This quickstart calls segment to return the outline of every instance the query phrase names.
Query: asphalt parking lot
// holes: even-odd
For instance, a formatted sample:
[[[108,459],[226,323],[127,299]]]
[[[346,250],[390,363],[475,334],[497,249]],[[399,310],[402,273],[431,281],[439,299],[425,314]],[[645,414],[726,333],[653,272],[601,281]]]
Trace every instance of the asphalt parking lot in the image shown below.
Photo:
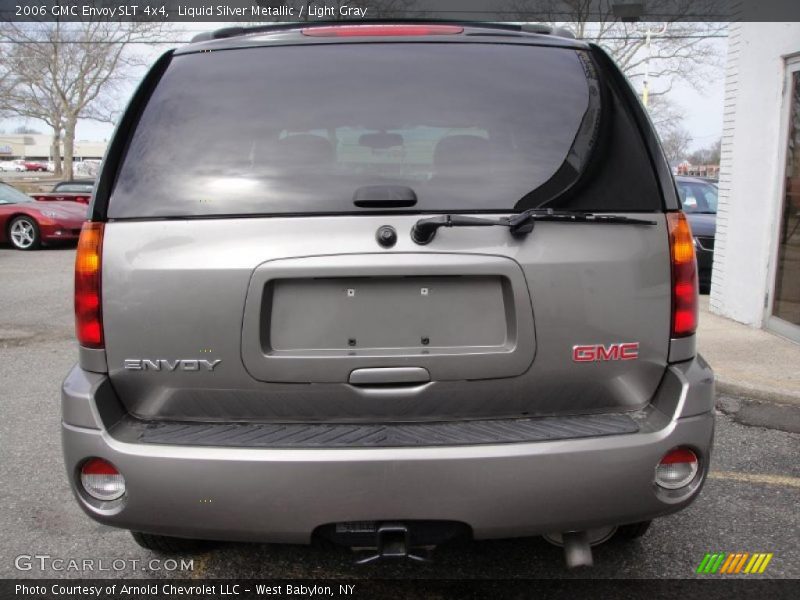
[[[613,541],[595,550],[595,568],[590,572],[569,573],[564,569],[561,551],[539,538],[463,543],[438,549],[431,563],[386,563],[358,567],[347,550],[292,546],[229,544],[193,557],[192,570],[172,572],[148,562],[159,556],[137,547],[126,532],[99,525],[84,515],[72,498],[62,466],[59,431],[59,383],[76,359],[72,319],[72,267],[74,247],[22,253],[0,246],[0,502],[0,577],[188,577],[341,578],[514,578],[587,577],[610,578],[695,577],[694,571],[707,552],[769,552],[775,554],[763,577],[800,579],[800,490],[800,435],[740,425],[720,414],[711,476],[698,500],[687,510],[656,522],[644,539],[626,543]],[[15,560],[18,556],[47,555],[52,558],[126,560],[126,568],[102,572],[56,571],[49,562],[43,570],[36,561]],[[14,564],[30,565],[30,570],[18,570]]]

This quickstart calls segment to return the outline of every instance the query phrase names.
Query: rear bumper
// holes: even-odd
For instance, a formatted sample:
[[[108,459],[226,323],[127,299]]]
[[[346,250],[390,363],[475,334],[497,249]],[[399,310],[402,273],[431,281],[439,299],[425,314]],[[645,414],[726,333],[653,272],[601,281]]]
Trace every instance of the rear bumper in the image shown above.
[[[654,402],[637,416],[641,431],[633,434],[544,442],[407,448],[283,449],[210,447],[126,443],[113,438],[103,424],[119,414],[104,404],[102,376],[75,370],[65,381],[62,435],[66,468],[77,499],[89,517],[109,525],[159,534],[208,539],[305,543],[319,525],[345,521],[421,519],[459,521],[470,525],[476,538],[510,537],[581,529],[646,520],[680,510],[696,497],[708,467],[713,434],[713,375],[701,358],[670,367]],[[127,493],[120,501],[102,506],[89,501],[75,482],[81,462],[91,456],[103,457],[115,464],[126,479]],[[668,450],[681,445],[693,447],[704,465],[694,483],[679,493],[667,494],[653,485],[653,468]]]

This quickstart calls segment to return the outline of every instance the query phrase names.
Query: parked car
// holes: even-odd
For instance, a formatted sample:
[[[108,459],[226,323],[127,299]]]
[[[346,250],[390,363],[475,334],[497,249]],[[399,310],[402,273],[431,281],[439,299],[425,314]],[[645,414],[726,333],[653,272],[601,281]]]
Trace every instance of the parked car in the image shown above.
[[[86,219],[86,206],[73,202],[61,202],[55,201],[45,204],[35,202],[32,198],[6,183],[0,183],[0,242],[8,242],[18,250],[34,250],[45,244],[60,241],[77,240],[83,223]]]
[[[23,166],[25,171],[39,172],[43,172],[47,171],[47,165],[36,161],[29,161],[23,160],[18,162]]]
[[[89,160],[77,161],[73,164],[73,169],[76,174],[92,178],[96,177],[101,161],[93,159],[87,159]]]
[[[718,186],[708,180],[701,178],[678,176],[676,182],[684,211],[689,221],[693,236],[697,259],[700,289],[701,293],[709,293],[710,289],[712,273],[718,197]]]
[[[372,550],[371,558],[409,555],[459,535],[478,539],[539,535],[563,546],[569,566],[590,564],[592,543],[643,535],[653,519],[682,510],[697,497],[708,471],[714,424],[714,373],[696,352],[697,278],[692,237],[656,134],[622,73],[599,46],[511,25],[400,22],[389,24],[277,25],[209,34],[158,59],[128,107],[107,152],[76,255],[75,298],[78,362],[62,384],[63,448],[67,474],[78,504],[95,521],[128,529],[144,548],[175,551],[197,548],[197,539],[303,543],[319,538]]]
[[[26,170],[24,165],[20,164],[15,161],[0,161],[0,171],[5,172],[22,172]]]
[[[70,201],[88,205],[90,203],[92,192],[94,185],[94,180],[75,180],[60,182],[56,184],[51,192],[39,192],[31,194],[33,198],[39,201]]]

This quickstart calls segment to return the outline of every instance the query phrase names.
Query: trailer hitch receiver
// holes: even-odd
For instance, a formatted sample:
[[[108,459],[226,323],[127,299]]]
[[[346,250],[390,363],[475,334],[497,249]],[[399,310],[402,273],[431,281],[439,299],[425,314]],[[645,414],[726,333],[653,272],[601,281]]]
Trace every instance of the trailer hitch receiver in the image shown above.
[[[357,560],[357,564],[367,564],[382,559],[396,559],[405,558],[426,563],[429,559],[430,547],[412,547],[410,531],[405,524],[388,522],[380,525],[376,532],[376,546],[365,551],[363,556]]]

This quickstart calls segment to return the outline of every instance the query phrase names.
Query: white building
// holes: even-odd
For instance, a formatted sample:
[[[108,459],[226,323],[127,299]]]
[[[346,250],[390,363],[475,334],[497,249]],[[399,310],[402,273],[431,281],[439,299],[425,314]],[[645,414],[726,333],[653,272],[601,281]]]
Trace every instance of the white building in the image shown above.
[[[759,328],[764,327],[800,343],[800,23],[749,23],[731,24],[729,36],[720,180],[720,194],[710,306],[713,312]]]
[[[47,161],[51,159],[51,147],[52,137],[44,134],[0,134],[0,160],[24,159],[42,161]],[[88,141],[80,140],[75,142],[74,151],[75,160],[102,159],[107,145],[107,141]],[[62,145],[62,157],[63,155],[63,143]]]

